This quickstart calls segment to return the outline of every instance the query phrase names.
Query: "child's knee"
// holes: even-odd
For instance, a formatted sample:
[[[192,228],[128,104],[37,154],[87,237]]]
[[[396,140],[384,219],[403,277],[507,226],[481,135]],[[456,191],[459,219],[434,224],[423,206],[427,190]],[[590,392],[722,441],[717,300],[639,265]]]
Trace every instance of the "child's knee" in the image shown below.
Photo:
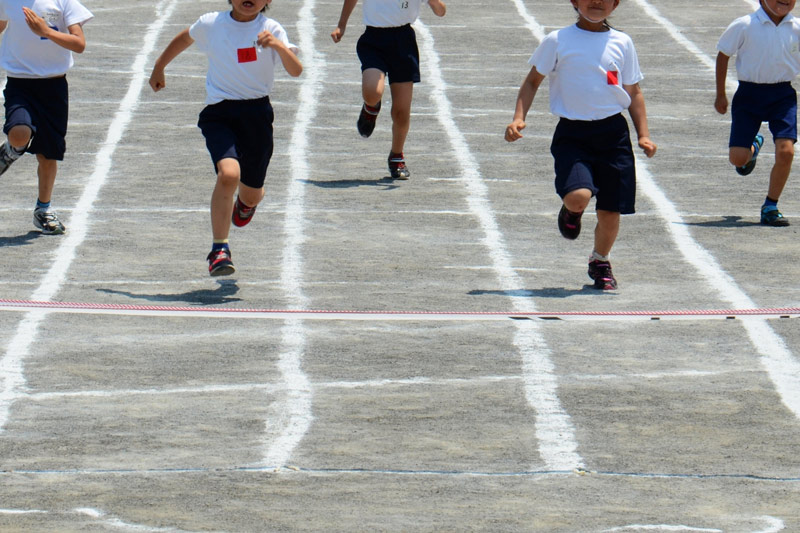
[[[786,165],[790,165],[793,160],[795,151],[793,142],[788,140],[783,142],[780,141],[776,143],[776,150],[775,155],[776,159],[776,163]]]
[[[399,109],[393,107],[391,113],[392,119],[394,123],[401,124],[405,124],[410,123],[410,109]]]
[[[749,162],[752,157],[752,151],[750,148],[738,147],[731,147],[729,154],[729,160],[731,164],[737,167],[741,167],[745,165]]]
[[[17,125],[10,129],[7,136],[10,144],[16,148],[21,148],[27,146],[32,137],[32,130],[27,125]]]

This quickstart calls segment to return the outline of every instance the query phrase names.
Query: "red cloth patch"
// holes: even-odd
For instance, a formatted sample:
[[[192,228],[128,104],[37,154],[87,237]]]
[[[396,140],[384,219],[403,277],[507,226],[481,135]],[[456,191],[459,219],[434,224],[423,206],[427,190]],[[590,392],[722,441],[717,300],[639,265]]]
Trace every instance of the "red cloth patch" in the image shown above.
[[[618,71],[607,71],[607,83],[610,85],[619,85]]]
[[[255,47],[248,48],[241,48],[237,50],[238,56],[238,62],[241,63],[252,62],[257,60],[257,53]]]

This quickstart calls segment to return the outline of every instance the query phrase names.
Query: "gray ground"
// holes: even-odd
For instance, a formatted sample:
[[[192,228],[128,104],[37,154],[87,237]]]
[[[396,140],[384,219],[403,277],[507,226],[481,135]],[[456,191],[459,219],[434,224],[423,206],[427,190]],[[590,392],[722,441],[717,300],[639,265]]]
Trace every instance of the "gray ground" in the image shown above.
[[[796,319],[588,320],[479,320],[477,314],[443,320],[401,320],[335,314],[327,320],[215,318],[201,311],[189,316],[135,316],[121,310],[112,314],[0,311],[0,531],[121,531],[439,530],[800,532],[800,335]],[[424,8],[418,35],[423,58],[423,83],[416,86],[412,131],[405,149],[413,179],[394,183],[384,168],[390,140],[389,97],[373,138],[362,140],[355,131],[360,77],[354,47],[363,25],[357,8],[342,44],[330,42],[341,1],[275,0],[270,12],[302,47],[306,72],[297,80],[280,73],[272,98],[276,111],[276,152],[268,174],[268,194],[252,224],[231,234],[237,275],[219,282],[207,276],[205,258],[210,242],[208,202],[215,178],[195,121],[204,97],[204,57],[191,48],[167,68],[167,90],[155,95],[143,84],[160,49],[204,12],[226,8],[224,1],[85,0],[97,17],[85,27],[89,45],[70,73],[71,119],[67,157],[60,168],[54,204],[69,228],[65,237],[40,237],[30,222],[35,193],[35,158],[27,156],[2,177],[0,298],[169,307],[383,311],[564,312],[800,308],[798,245],[800,182],[793,176],[780,203],[792,227],[767,229],[757,223],[774,148],[769,137],[754,175],[741,179],[726,162],[729,120],[713,111],[713,74],[707,64],[723,27],[752,8],[745,0],[624,0],[612,22],[634,38],[646,78],[642,83],[658,156],[641,162],[637,215],[626,217],[612,259],[621,288],[613,294],[594,292],[585,271],[595,216],[587,212],[584,235],[570,243],[558,235],[549,141],[554,124],[544,89],[533,104],[525,139],[510,146],[501,137],[537,39],[517,8],[550,31],[574,20],[566,0],[451,1],[444,20]]]

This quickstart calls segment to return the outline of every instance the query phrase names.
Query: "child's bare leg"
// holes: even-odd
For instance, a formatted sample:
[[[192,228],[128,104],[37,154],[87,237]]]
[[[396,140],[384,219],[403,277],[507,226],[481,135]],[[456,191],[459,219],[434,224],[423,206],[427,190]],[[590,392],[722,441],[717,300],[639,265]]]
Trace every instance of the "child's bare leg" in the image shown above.
[[[362,96],[365,103],[371,107],[377,107],[382,98],[385,88],[385,74],[380,69],[368,68],[362,72]]]
[[[601,210],[597,210],[597,217],[598,221],[595,230],[594,251],[603,256],[608,256],[618,235],[620,224],[620,213],[616,212]]]
[[[38,199],[43,203],[50,203],[57,172],[58,162],[55,160],[45,158],[41,154],[37,154],[38,166]]]
[[[754,149],[751,145],[750,147],[730,147],[729,155],[729,159],[730,163],[737,167],[742,167],[748,163],[751,159],[753,154]]]
[[[775,139],[775,163],[771,171],[768,192],[767,196],[771,199],[778,201],[786,184],[790,173],[794,155],[794,141],[790,139]]]
[[[21,149],[27,146],[32,136],[32,130],[27,126],[19,125],[11,128],[9,131],[7,136],[9,144],[14,148]]]
[[[254,188],[240,183],[239,185],[238,196],[241,202],[250,207],[254,207],[258,205],[265,195],[265,191],[264,187],[258,188]]]
[[[578,214],[583,212],[587,207],[592,197],[592,193],[589,189],[581,188],[572,191],[566,194],[563,199],[563,202],[565,206],[570,212]]]
[[[391,113],[393,122],[392,129],[392,147],[391,151],[396,154],[402,153],[404,149],[404,145],[410,128],[410,119],[413,91],[413,82],[390,83],[390,87],[392,98],[392,109]]]
[[[233,206],[233,201],[240,178],[240,168],[238,160],[231,158],[224,158],[217,163],[218,172],[216,185],[212,194],[210,210],[211,214],[212,235],[215,241],[227,239],[229,235]]]

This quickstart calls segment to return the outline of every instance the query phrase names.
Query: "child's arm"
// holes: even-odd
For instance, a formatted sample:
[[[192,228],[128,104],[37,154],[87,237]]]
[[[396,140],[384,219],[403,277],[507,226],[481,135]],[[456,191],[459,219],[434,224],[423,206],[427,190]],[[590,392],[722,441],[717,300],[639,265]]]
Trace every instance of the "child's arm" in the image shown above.
[[[441,17],[445,16],[446,12],[446,5],[443,1],[439,0],[428,0],[428,3],[435,15]]]
[[[48,39],[54,43],[66,49],[79,54],[85,50],[86,43],[84,34],[80,24],[75,24],[71,25],[67,28],[69,33],[64,33],[49,27],[44,19],[27,7],[22,7],[27,24],[33,33],[38,36]]]
[[[513,120],[507,127],[505,133],[505,140],[509,142],[513,142],[523,137],[521,132],[526,126],[525,119],[539,87],[545,76],[539,73],[533,66],[520,88],[516,102],[515,114]]]
[[[277,38],[270,32],[265,30],[258,35],[257,44],[262,47],[274,49],[280,57],[283,65],[287,72],[293,77],[299,77],[303,70],[303,67],[299,59],[293,51],[286,46],[284,42]]]
[[[149,83],[152,89],[156,92],[166,87],[164,70],[169,63],[195,42],[191,37],[188,28],[179,33],[169,44],[156,61],[152,71]]]
[[[631,85],[622,85],[631,98],[631,103],[628,110],[638,136],[638,146],[643,149],[648,158],[652,157],[656,154],[657,146],[651,141],[648,127],[644,97],[638,83]]]
[[[8,22],[7,20],[2,20],[4,21],[0,21],[0,33],[2,33],[7,28]]]
[[[719,51],[716,62],[716,97],[714,106],[718,113],[723,114],[727,113],[728,101],[726,94],[726,86],[728,67],[730,57]]]
[[[344,0],[344,2],[341,13],[336,29],[331,34],[332,39],[336,43],[340,42],[344,35],[347,23],[352,12],[357,4],[358,0]]]

